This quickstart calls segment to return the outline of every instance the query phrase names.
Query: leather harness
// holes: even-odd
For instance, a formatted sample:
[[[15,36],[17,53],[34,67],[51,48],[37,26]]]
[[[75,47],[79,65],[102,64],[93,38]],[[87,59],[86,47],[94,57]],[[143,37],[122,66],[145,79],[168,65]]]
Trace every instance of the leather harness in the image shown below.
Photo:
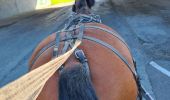
[[[76,39],[83,40],[81,39],[86,39],[97,43],[109,49],[115,54],[126,64],[133,75],[135,80],[138,87],[138,96],[137,100],[142,100],[142,96],[143,97],[147,100],[154,100],[151,95],[147,92],[141,84],[136,70],[134,70],[132,65],[130,65],[126,58],[119,53],[119,51],[109,44],[103,41],[93,37],[87,36],[84,35],[84,30],[87,29],[97,29],[105,32],[112,35],[117,38],[124,43],[129,50],[130,51],[129,47],[128,46],[124,40],[118,35],[117,34],[113,34],[113,31],[108,30],[104,28],[98,26],[84,25],[84,23],[94,22],[97,23],[101,23],[101,20],[99,16],[97,15],[92,14],[90,15],[79,14],[74,13],[69,19],[68,24],[66,24],[64,29],[62,31],[56,32],[56,37],[55,41],[52,42],[43,48],[37,55],[34,60],[32,64],[33,65],[37,58],[46,50],[50,47],[54,46],[55,45],[53,53],[53,57],[56,57],[60,55],[58,54],[60,42],[64,42],[64,46],[62,50],[62,54],[66,52],[67,50],[73,46]],[[75,56],[86,70],[90,77],[90,72],[89,67],[88,60],[85,54],[84,54],[83,50],[79,49],[76,49],[74,53],[75,53]],[[60,37],[60,33],[61,33],[64,32],[66,33],[64,37]],[[62,70],[64,67],[65,66],[61,66],[59,69],[59,72],[62,72]],[[79,30],[79,32],[78,34],[74,34],[75,30]],[[133,58],[134,65],[136,69],[136,63]]]

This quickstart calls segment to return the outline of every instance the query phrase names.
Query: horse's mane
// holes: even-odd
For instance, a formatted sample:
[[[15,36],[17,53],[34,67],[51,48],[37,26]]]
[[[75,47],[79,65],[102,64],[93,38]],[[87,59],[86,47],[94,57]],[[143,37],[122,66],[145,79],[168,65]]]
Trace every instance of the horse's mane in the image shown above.
[[[63,71],[60,76],[59,81],[59,100],[97,100],[97,97],[91,81],[89,75],[87,73],[86,69],[84,68],[80,65],[76,65],[76,66],[66,69],[63,69]]]

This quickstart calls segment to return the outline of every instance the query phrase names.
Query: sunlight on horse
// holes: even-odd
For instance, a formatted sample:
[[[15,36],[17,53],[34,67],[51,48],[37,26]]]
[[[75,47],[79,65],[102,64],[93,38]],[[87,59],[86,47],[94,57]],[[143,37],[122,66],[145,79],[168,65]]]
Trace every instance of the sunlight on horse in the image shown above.
[[[59,71],[54,74],[47,82],[45,86],[37,99],[38,100],[99,100],[136,100],[138,96],[138,90],[137,83],[135,79],[135,67],[133,59],[131,54],[127,45],[117,32],[105,25],[100,23],[99,18],[91,13],[90,9],[94,6],[95,2],[94,0],[76,0],[75,4],[73,5],[72,10],[75,13],[71,18],[75,19],[70,21],[68,26],[66,27],[64,32],[59,33],[61,34],[54,33],[49,36],[42,41],[37,47],[34,52],[30,60],[30,70],[34,69],[56,57],[66,52],[70,48],[72,43],[74,43],[74,38],[78,38],[79,34],[83,33],[82,42],[83,42],[79,48],[79,53],[83,51],[85,55],[82,55],[77,59],[74,54],[69,58],[65,64],[61,67]],[[83,58],[85,59],[81,59],[82,56],[87,56]],[[70,31],[65,31],[67,30],[72,30]]]

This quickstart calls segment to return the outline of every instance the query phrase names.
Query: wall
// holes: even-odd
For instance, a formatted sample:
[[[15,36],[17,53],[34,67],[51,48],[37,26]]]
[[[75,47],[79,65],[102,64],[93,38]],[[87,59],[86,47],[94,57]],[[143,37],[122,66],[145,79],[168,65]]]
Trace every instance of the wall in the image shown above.
[[[0,0],[0,19],[3,19],[14,16],[15,15],[21,14],[22,13],[31,11],[35,10],[37,4],[37,0]]]

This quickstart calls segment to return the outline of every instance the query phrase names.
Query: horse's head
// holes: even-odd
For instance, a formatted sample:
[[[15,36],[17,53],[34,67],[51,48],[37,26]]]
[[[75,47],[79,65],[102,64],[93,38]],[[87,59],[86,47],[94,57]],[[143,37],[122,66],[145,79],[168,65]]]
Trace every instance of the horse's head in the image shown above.
[[[72,8],[72,11],[77,13],[86,14],[90,14],[90,10],[93,5],[94,7],[95,1],[96,0],[76,0],[75,3]]]

